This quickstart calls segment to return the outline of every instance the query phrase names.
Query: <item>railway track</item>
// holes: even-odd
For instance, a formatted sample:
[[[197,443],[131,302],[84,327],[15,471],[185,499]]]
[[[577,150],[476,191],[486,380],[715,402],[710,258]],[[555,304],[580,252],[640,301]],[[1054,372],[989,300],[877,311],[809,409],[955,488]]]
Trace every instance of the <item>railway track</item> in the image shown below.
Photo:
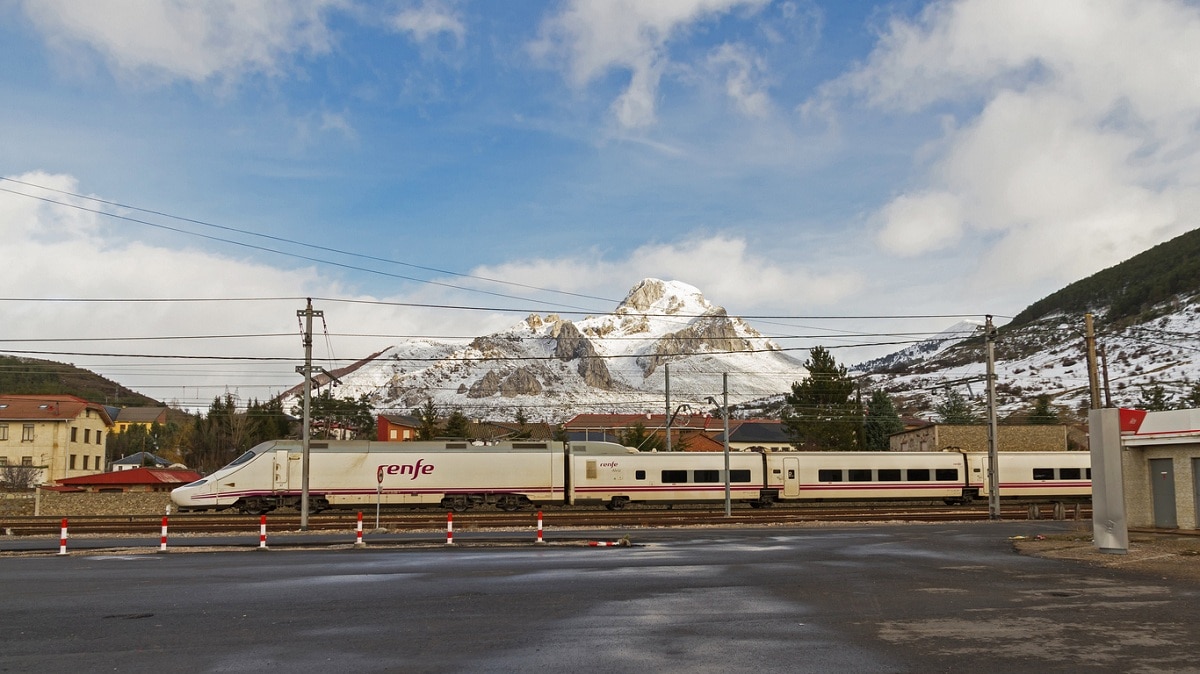
[[[736,509],[726,518],[723,509],[707,507],[634,507],[624,510],[550,508],[542,511],[544,527],[647,527],[791,524],[821,522],[923,522],[988,520],[989,512],[986,505],[959,506],[896,503],[860,505],[810,505],[761,509]],[[158,535],[163,516],[129,515],[125,516],[75,516],[67,518],[71,535]],[[171,533],[214,534],[259,531],[261,516],[226,513],[185,513],[168,516]],[[455,530],[479,530],[533,527],[537,523],[537,510],[510,512],[480,510],[453,514]],[[1067,505],[1017,503],[1002,506],[1001,519],[1091,519],[1091,504]],[[448,515],[443,510],[425,509],[421,510],[380,512],[378,526],[391,531],[412,531],[445,529]],[[63,518],[55,516],[0,517],[0,532],[14,536],[59,536]],[[357,511],[339,511],[309,515],[309,531],[347,531],[357,527]],[[300,514],[281,510],[266,516],[271,531],[300,531]],[[363,509],[364,528],[375,528],[375,512]]]

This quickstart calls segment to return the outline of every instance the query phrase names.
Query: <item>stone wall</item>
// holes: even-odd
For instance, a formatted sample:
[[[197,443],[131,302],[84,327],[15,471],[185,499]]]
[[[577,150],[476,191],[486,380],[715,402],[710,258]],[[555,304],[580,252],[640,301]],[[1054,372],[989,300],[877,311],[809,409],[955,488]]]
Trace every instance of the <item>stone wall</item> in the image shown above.
[[[18,498],[0,498],[0,516],[26,516],[37,515],[66,517],[88,515],[165,515],[167,505],[171,504],[169,492],[116,493],[62,493],[39,490],[37,494],[20,494]]]
[[[893,435],[889,439],[891,451],[939,451],[954,449],[970,452],[988,452],[988,425],[958,425],[936,424],[927,427]],[[998,425],[997,447],[999,451],[1065,451],[1068,447],[1066,425]]]
[[[30,516],[34,515],[35,509],[35,500],[33,491],[23,492],[25,491],[9,492],[5,491],[0,493],[0,517],[25,516]]]

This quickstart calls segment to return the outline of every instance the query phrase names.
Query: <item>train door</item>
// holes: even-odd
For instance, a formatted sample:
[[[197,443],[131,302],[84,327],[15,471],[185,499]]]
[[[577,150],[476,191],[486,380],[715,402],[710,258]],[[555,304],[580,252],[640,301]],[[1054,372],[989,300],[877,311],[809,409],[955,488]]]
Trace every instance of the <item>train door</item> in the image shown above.
[[[1176,506],[1173,464],[1173,459],[1169,458],[1149,459],[1149,465],[1151,484],[1151,493],[1153,505],[1154,524],[1155,528],[1178,528],[1176,516]]]
[[[800,495],[799,466],[799,459],[794,457],[788,457],[783,459],[784,481],[784,497],[797,497]]]
[[[274,454],[274,472],[273,487],[275,491],[287,491],[289,487],[289,475],[290,469],[288,459],[288,452],[285,448],[284,450],[276,450]]]

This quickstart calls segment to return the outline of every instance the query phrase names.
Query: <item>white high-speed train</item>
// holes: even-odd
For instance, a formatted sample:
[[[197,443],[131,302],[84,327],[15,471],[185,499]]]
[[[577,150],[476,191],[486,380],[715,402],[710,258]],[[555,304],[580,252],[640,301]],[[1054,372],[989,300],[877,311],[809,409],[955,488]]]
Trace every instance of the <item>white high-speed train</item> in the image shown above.
[[[602,504],[616,510],[630,503],[716,503],[725,501],[725,454],[708,452],[644,452],[612,443],[520,441],[483,445],[459,441],[415,442],[325,441],[310,443],[309,498],[311,511],[372,505],[438,506],[459,511],[488,504],[511,511],[524,506]],[[987,454],[954,452],[775,452],[743,451],[730,453],[729,479],[731,500],[757,507],[800,500],[936,499],[960,503],[987,496]],[[205,478],[173,490],[170,498],[182,510],[234,509],[261,514],[279,507],[299,507],[302,493],[302,446],[297,440],[263,442]],[[1005,452],[998,457],[1000,496],[1053,499],[1091,496],[1090,455],[1086,452]]]

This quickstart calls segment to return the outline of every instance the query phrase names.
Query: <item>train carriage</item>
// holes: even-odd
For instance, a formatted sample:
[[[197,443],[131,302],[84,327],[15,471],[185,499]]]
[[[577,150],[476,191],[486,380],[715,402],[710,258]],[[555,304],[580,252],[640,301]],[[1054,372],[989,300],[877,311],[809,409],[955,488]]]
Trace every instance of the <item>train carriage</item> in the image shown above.
[[[717,503],[725,500],[725,466],[723,453],[707,452],[640,452],[635,449],[609,443],[581,442],[571,444],[571,468],[570,503],[575,504],[603,503],[611,509],[619,509],[630,503]],[[730,496],[732,501],[758,503],[765,478],[762,454],[738,452],[730,455]]]
[[[999,490],[1002,497],[1035,498],[1091,498],[1091,453],[1077,451],[1057,452],[1012,452],[1000,453],[997,460]],[[965,453],[968,469],[967,497],[985,497],[990,495],[986,469],[988,461],[988,453]]]
[[[848,500],[961,499],[966,478],[963,455],[955,452],[779,452],[767,454],[768,488],[775,501],[809,500]]]

